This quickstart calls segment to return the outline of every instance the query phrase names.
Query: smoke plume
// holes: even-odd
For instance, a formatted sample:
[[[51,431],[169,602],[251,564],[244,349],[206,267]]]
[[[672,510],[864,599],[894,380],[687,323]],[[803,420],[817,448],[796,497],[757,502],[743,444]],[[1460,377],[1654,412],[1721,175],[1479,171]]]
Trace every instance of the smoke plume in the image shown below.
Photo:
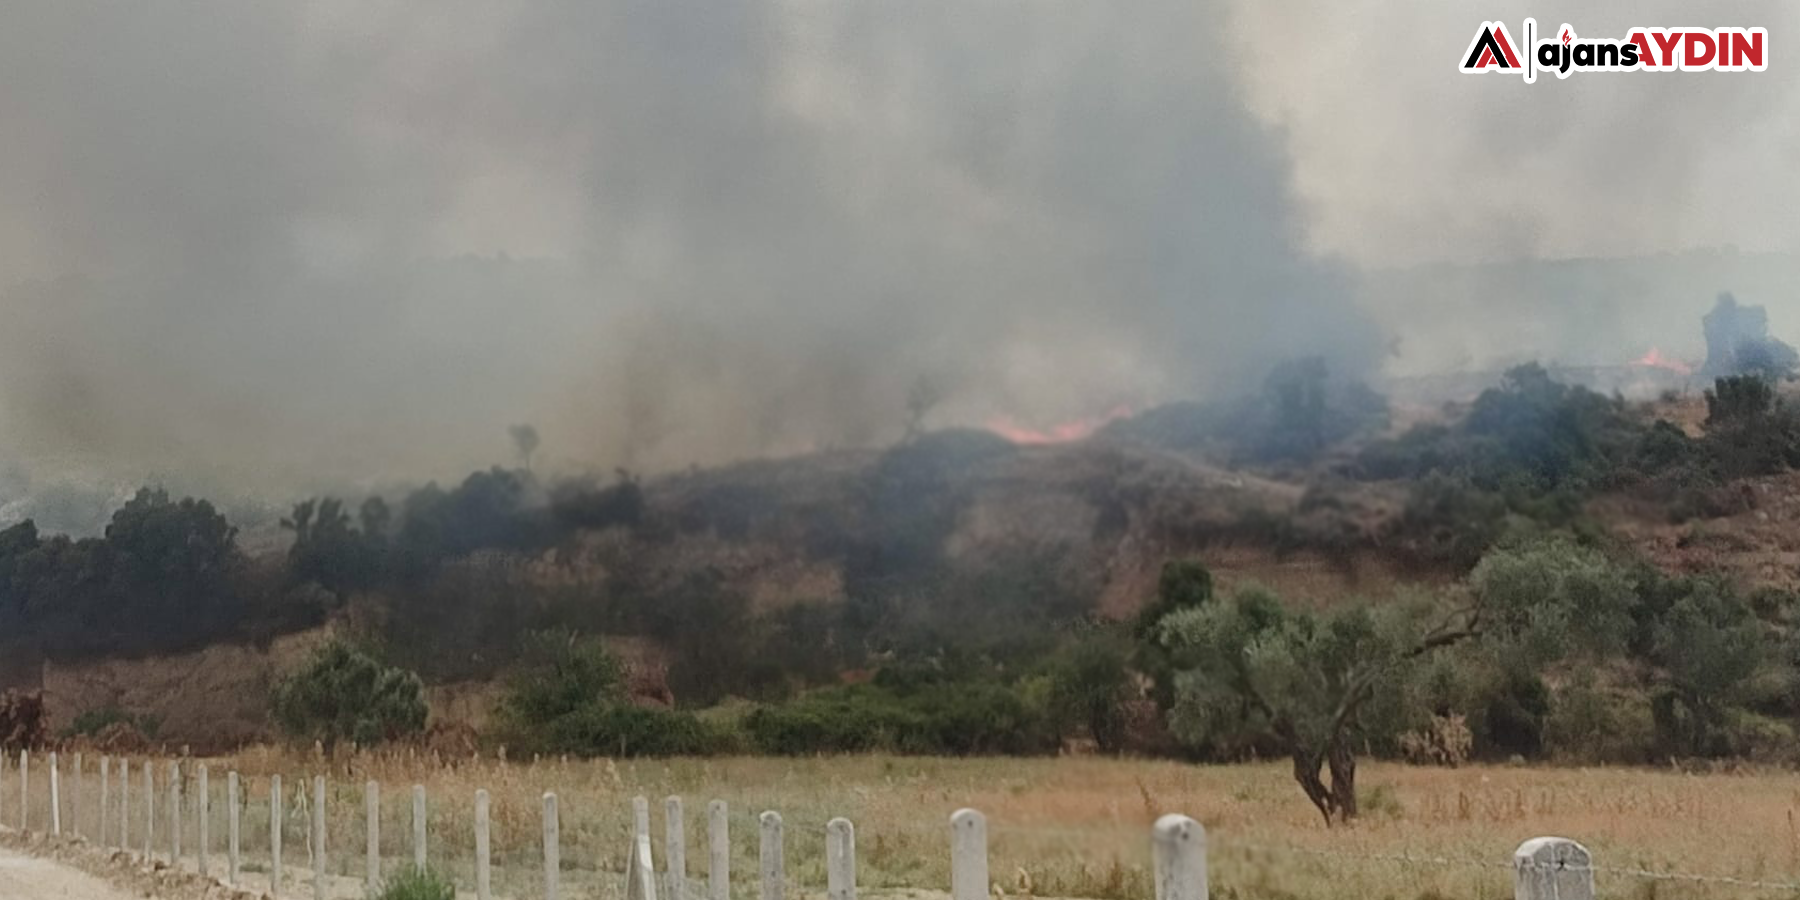
[[[279,490],[327,480],[442,477],[512,456],[506,428],[529,422],[542,434],[541,466],[669,468],[742,456],[892,441],[908,427],[908,393],[927,380],[941,397],[928,426],[1007,417],[1031,427],[1252,384],[1279,358],[1324,353],[1339,373],[1370,374],[1390,349],[1384,330],[1415,340],[1417,297],[1372,295],[1358,269],[1381,264],[1666,250],[1731,234],[1715,215],[1717,159],[1755,171],[1794,147],[1789,78],[1597,79],[1533,86],[1457,76],[1452,65],[1475,20],[1435,7],[1410,31],[1392,6],[1229,2],[897,4],[582,2],[70,3],[13,9],[0,37],[0,446],[31,478],[68,468]],[[1538,207],[1539,195],[1565,205],[1618,197],[1591,232]],[[1657,124],[1669,103],[1707,111],[1691,134]],[[1775,145],[1706,148],[1748,121]],[[1731,13],[1776,34],[1778,5],[1753,3]],[[1697,204],[1705,212],[1692,234],[1658,222]],[[1636,3],[1594,21],[1597,33],[1638,15]],[[1647,178],[1675,186],[1668,195],[1630,190]]]

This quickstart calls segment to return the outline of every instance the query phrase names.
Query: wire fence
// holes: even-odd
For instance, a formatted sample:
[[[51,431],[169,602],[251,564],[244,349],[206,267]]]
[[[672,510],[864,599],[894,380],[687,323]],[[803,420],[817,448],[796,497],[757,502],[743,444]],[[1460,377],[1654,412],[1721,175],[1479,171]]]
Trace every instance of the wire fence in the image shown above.
[[[277,789],[273,776],[210,772],[191,761],[17,755],[0,764],[0,827],[9,832],[49,833],[218,878],[255,891],[291,897],[353,898],[420,858],[464,889],[487,885],[483,899],[573,896],[657,900],[632,894],[646,867],[662,900],[770,900],[821,895],[836,900],[897,889],[954,891],[976,850],[961,853],[953,824],[878,820],[858,834],[847,820],[805,814],[771,825],[766,811],[738,806],[579,801],[521,802],[519,784],[505,794],[419,797],[418,787],[356,780],[289,777]],[[1316,868],[1320,882],[1367,886],[1369,866],[1392,866],[1448,887],[1417,893],[1477,898],[1510,896],[1521,879],[1549,877],[1559,900],[1591,896],[1596,881],[1609,894],[1653,897],[1800,896],[1800,878],[1783,875],[1702,872],[1603,863],[1576,842],[1556,839],[1546,858],[1497,847],[1494,857],[1258,841],[1229,833],[1209,835],[1195,822],[1203,880],[1208,865],[1233,882],[1256,883],[1252,873]],[[1158,836],[1128,822],[1109,828],[993,823],[982,820],[979,846],[981,895],[1188,899],[1169,890]],[[1086,881],[1046,878],[1042,857],[1077,854],[1096,860]],[[875,865],[857,885],[857,853]],[[1569,878],[1587,886],[1588,894],[1562,883]]]

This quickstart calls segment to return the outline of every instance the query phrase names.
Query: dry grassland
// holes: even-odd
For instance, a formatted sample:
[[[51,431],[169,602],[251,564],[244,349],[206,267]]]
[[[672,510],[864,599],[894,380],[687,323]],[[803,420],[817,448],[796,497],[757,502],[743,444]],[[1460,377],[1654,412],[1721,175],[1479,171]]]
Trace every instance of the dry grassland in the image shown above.
[[[1148,827],[1157,815],[1175,810],[1197,817],[1209,829],[1215,898],[1438,898],[1468,900],[1510,897],[1509,854],[1523,839],[1546,834],[1577,838],[1594,851],[1602,896],[1627,898],[1793,897],[1797,890],[1707,881],[1659,880],[1615,870],[1637,870],[1782,883],[1800,880],[1800,778],[1781,772],[1697,775],[1655,770],[1470,767],[1453,770],[1370,764],[1362,772],[1368,813],[1355,827],[1326,830],[1279,764],[1198,767],[1171,762],[1093,759],[943,759],[876,756],[811,759],[730,758],[641,761],[442,762],[405,755],[344,757],[327,763],[305,754],[258,750],[211,763],[215,774],[234,766],[247,778],[244,846],[253,870],[266,869],[268,775],[281,772],[293,799],[312,774],[329,775],[330,867],[351,886],[363,870],[362,782],[371,777],[383,783],[383,853],[390,868],[410,858],[409,785],[423,782],[430,794],[431,862],[472,887],[472,796],[479,787],[492,793],[497,887],[503,896],[536,897],[540,887],[540,793],[555,790],[562,808],[564,897],[613,897],[619,893],[633,794],[652,797],[652,833],[661,854],[664,796],[685,798],[690,878],[704,878],[705,803],[720,798],[731,804],[734,897],[756,895],[756,813],[774,808],[786,821],[788,878],[796,894],[822,895],[824,822],[841,814],[856,823],[860,887],[865,895],[940,892],[949,886],[947,816],[958,807],[973,806],[989,816],[995,889],[1010,896],[1150,898]],[[293,809],[284,830],[288,866],[307,866],[306,811]],[[223,774],[213,779],[215,844],[223,846]],[[289,893],[311,894],[301,879]]]

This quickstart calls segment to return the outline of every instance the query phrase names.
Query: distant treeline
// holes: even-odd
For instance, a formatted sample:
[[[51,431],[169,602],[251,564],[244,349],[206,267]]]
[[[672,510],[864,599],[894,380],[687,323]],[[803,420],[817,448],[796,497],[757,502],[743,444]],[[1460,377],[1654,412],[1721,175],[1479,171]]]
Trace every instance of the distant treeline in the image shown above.
[[[354,519],[337,499],[301,502],[283,523],[295,536],[289,553],[278,560],[250,559],[238,547],[235,528],[207,500],[173,499],[161,488],[144,488],[115,512],[101,537],[76,539],[41,533],[30,519],[0,531],[0,636],[13,647],[61,658],[176,652],[223,640],[258,639],[318,623],[352,592],[383,589],[404,593],[431,578],[446,561],[485,549],[529,551],[553,545],[581,529],[634,525],[642,516],[642,493],[636,481],[624,477],[612,486],[569,481],[544,494],[527,473],[497,469],[475,473],[450,491],[431,484],[406,496],[397,516],[379,496],[362,502]]]

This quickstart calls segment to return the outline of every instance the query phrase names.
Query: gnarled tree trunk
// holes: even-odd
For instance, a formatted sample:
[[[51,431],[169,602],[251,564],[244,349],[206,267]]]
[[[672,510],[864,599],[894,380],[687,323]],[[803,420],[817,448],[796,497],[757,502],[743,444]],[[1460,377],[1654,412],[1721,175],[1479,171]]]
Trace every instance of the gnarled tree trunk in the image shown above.
[[[1340,735],[1333,737],[1323,750],[1295,745],[1292,754],[1294,778],[1308,798],[1320,812],[1327,826],[1353,821],[1358,814],[1355,782],[1356,772],[1356,758],[1348,742]]]

